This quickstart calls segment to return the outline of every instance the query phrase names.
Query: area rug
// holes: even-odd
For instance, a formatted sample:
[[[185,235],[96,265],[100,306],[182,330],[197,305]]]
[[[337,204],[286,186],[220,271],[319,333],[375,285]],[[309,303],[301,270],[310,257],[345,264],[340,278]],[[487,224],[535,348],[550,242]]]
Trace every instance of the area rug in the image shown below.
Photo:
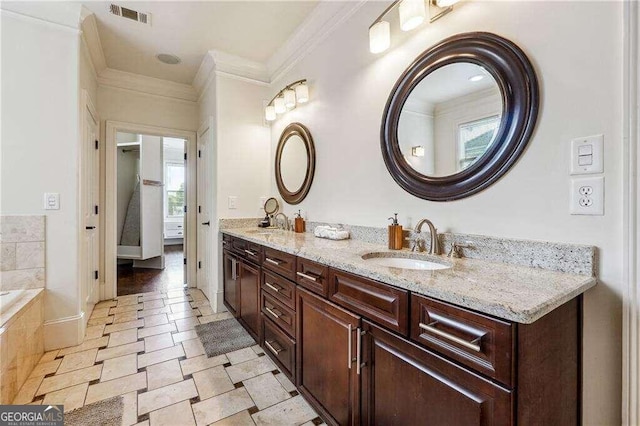
[[[254,340],[240,324],[236,319],[231,318],[203,324],[195,326],[195,330],[203,345],[207,356],[212,357],[248,347],[257,344]]]
[[[123,408],[122,396],[115,397],[87,405],[64,414],[64,422],[65,426],[85,426],[90,425],[113,426],[119,426],[122,424]]]

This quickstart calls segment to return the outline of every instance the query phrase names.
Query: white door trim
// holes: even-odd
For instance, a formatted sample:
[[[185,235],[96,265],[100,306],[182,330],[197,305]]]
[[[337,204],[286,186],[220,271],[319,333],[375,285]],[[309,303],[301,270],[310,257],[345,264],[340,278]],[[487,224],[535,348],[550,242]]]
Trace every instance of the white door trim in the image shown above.
[[[197,208],[196,191],[196,133],[190,131],[115,121],[107,121],[105,146],[106,154],[105,187],[105,243],[104,247],[105,281],[104,295],[101,295],[103,301],[117,296],[117,204],[116,200],[117,178],[117,149],[116,134],[119,130],[124,132],[181,138],[186,139],[187,167],[187,206],[186,227],[187,245],[185,249],[185,255],[189,258],[186,281],[190,287],[196,287],[196,263],[195,259],[196,249],[196,212]]]
[[[638,2],[626,1],[623,6],[624,34],[623,97],[623,170],[624,224],[623,229],[624,237],[624,268],[623,333],[623,358],[622,425],[640,425],[640,253],[639,249],[640,239],[640,180],[638,175],[640,162],[640,7]]]

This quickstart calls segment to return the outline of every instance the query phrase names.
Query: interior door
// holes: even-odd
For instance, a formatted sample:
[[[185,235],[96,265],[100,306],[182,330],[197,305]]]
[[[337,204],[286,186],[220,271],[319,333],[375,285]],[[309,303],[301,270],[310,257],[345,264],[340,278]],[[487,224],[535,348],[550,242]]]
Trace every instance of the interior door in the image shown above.
[[[163,235],[164,222],[163,191],[164,172],[163,167],[163,147],[162,138],[158,136],[142,135],[140,165],[141,185],[140,189],[141,219],[141,231],[140,240],[142,251],[141,260],[164,256],[163,250],[164,246]],[[165,264],[162,258],[161,265]]]
[[[210,177],[210,152],[211,148],[208,142],[211,130],[208,128],[198,135],[197,150],[197,202],[198,208],[197,215],[198,219],[197,234],[197,286],[202,289],[206,289],[205,293],[207,293],[211,283],[212,267],[211,261],[212,257],[212,244],[214,239],[211,222],[212,217],[210,209],[212,204],[211,199],[213,190]]]
[[[85,312],[89,313],[99,297],[99,208],[98,204],[99,196],[99,171],[100,166],[99,157],[98,126],[99,120],[87,95],[83,121],[83,132],[81,177],[82,187],[81,193],[82,217],[82,252],[81,256],[82,268],[82,300]]]

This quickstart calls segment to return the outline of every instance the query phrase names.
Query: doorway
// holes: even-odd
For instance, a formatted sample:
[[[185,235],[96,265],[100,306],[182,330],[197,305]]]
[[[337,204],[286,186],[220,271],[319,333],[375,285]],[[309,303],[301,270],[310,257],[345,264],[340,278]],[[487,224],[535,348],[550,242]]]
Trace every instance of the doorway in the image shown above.
[[[196,199],[195,186],[195,163],[191,154],[195,149],[195,134],[190,132],[124,123],[107,122],[106,182],[105,203],[106,207],[105,240],[105,298],[146,292],[165,291],[196,286],[195,263],[196,226],[194,216]]]

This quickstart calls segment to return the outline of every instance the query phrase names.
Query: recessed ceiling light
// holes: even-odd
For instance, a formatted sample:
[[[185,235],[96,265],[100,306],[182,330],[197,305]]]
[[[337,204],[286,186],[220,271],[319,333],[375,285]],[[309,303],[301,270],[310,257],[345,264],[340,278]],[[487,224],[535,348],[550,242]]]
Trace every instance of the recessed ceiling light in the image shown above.
[[[156,54],[156,58],[161,62],[171,65],[180,64],[181,60],[178,56],[171,54],[164,53]]]
[[[485,77],[482,75],[474,75],[469,78],[469,81],[473,82],[477,82],[483,79]]]

